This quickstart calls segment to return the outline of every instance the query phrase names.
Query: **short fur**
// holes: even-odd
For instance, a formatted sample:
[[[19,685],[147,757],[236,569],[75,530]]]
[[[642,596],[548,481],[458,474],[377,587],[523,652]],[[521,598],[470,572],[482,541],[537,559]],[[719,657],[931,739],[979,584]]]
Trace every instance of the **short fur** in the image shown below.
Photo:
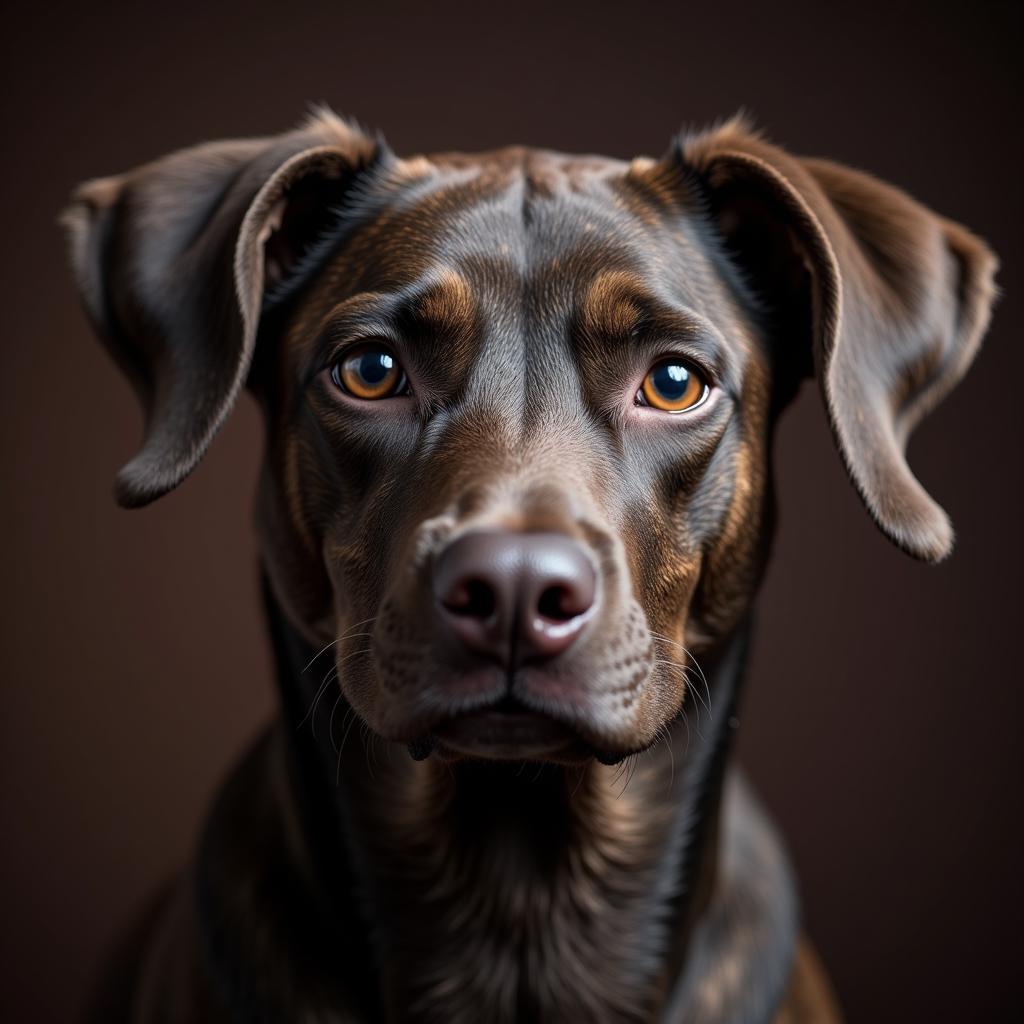
[[[268,441],[257,501],[267,609],[277,659],[282,715],[221,790],[191,870],[153,904],[112,969],[96,1010],[101,1021],[837,1021],[828,983],[799,932],[793,883],[780,840],[728,763],[752,605],[773,529],[770,460],[773,425],[807,373],[817,375],[841,460],[879,528],[911,555],[937,562],[952,549],[950,522],[913,476],[903,455],[909,433],[968,369],[989,319],[995,258],[981,240],[864,173],[784,153],[737,120],[676,142],[662,160],[619,161],[522,149],[399,159],[382,143],[324,110],[282,137],[207,144],[79,189],[66,216],[75,273],[95,328],[138,390],[147,418],[142,448],[117,478],[121,504],[141,506],[174,488],[196,466],[246,382],[265,413]],[[450,540],[478,528],[558,532],[586,547],[600,571],[600,620],[565,654],[545,666],[479,668],[457,698],[431,609],[430,565]],[[437,737],[443,723],[506,694],[571,728],[573,743],[533,766],[465,757]],[[387,336],[413,379],[413,398],[372,408],[338,397],[327,368],[348,343]],[[665,347],[708,368],[716,397],[684,420],[637,413],[631,396]]]

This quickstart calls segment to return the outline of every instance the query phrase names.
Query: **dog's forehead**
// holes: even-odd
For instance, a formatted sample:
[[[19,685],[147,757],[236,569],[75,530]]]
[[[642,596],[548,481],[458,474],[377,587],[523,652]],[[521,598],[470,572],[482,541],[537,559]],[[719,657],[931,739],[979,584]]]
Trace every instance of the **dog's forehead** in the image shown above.
[[[492,343],[458,348],[465,360],[496,352],[495,339],[500,337],[506,356],[510,345],[548,354],[565,347],[574,324],[586,322],[610,335],[629,333],[631,316],[646,305],[702,318],[728,338],[744,334],[733,329],[744,316],[722,275],[710,229],[696,203],[668,198],[650,187],[650,175],[633,173],[636,165],[608,158],[574,156],[516,147],[481,155],[452,154],[402,161],[361,201],[362,212],[315,288],[315,298],[300,318],[311,328],[343,310],[362,311],[364,302],[401,311],[429,330],[435,324],[464,337]],[[298,336],[317,333],[299,328]]]
[[[662,297],[695,308],[713,303],[722,289],[708,250],[708,227],[687,203],[666,204],[626,162],[602,157],[568,155],[542,150],[516,147],[478,155],[447,154],[401,162],[396,176],[401,186],[387,197],[381,216],[368,228],[375,241],[371,251],[363,251],[362,269],[399,286],[411,287],[440,271],[457,271],[483,302],[493,305],[526,299],[536,306],[572,303],[588,291],[595,277],[616,271],[629,273]]]

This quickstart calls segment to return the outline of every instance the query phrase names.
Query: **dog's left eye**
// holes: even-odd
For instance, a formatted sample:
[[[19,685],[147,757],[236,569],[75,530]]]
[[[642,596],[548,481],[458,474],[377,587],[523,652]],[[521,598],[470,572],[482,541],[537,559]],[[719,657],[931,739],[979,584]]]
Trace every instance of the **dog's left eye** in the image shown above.
[[[648,371],[636,396],[636,403],[671,413],[678,413],[690,411],[705,401],[710,392],[710,387],[700,372],[690,364],[677,358],[668,358],[660,361]]]
[[[332,366],[330,371],[331,379],[337,387],[355,397],[365,400],[376,400],[407,393],[408,385],[406,375],[390,347],[383,343],[369,342],[355,346],[343,354]]]

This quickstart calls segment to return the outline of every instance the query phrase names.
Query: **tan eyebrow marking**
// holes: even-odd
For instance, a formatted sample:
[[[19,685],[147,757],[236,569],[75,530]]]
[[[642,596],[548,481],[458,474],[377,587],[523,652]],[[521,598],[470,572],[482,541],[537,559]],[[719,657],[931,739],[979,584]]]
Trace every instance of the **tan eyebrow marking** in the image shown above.
[[[470,284],[462,275],[450,269],[442,271],[416,301],[415,312],[418,318],[439,331],[453,332],[462,331],[473,324],[476,313],[476,304]]]
[[[584,328],[589,331],[607,333],[619,336],[628,336],[636,327],[642,318],[643,311],[636,297],[644,292],[643,282],[637,275],[624,271],[609,271],[599,275],[592,281],[582,302],[581,315]]]

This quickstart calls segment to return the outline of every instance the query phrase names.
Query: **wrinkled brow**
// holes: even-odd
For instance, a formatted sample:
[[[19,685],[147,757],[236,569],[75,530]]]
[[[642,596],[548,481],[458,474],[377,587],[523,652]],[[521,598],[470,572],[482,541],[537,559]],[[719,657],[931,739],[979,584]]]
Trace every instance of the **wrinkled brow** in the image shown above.
[[[666,327],[697,340],[705,333],[714,333],[714,327],[703,317],[655,291],[645,279],[638,274],[622,270],[602,272],[591,282],[579,304],[577,314],[580,326],[584,331],[607,338],[629,338],[648,328],[656,331]]]
[[[638,275],[625,271],[617,270],[598,274],[590,284],[579,305],[578,315],[581,328],[586,335],[596,337],[630,337],[644,318],[646,291],[642,280]]]
[[[402,337],[414,339],[423,356],[439,355],[445,350],[460,356],[474,335],[477,325],[478,305],[469,282],[456,271],[445,268],[421,280],[395,291],[359,292],[334,305],[323,317],[301,357],[306,376],[314,375],[340,347],[356,342],[367,336]]]
[[[458,336],[471,330],[476,318],[477,306],[469,282],[458,272],[445,268],[432,277],[427,284],[410,297],[405,307],[404,316],[421,328],[449,336]]]
[[[600,274],[592,281],[577,308],[577,323],[582,348],[593,352],[605,351],[613,345],[670,343],[674,351],[694,358],[712,372],[721,384],[734,393],[738,393],[740,368],[737,364],[737,357],[715,326],[702,316],[670,299],[655,293],[643,277],[628,271],[616,270]]]
[[[415,282],[393,291],[379,291],[361,292],[347,298],[330,309],[324,318],[320,334],[330,336],[344,333],[351,328],[386,325],[403,332],[436,334],[444,336],[458,336],[471,330],[477,317],[477,302],[469,282],[458,272],[445,268]]]

